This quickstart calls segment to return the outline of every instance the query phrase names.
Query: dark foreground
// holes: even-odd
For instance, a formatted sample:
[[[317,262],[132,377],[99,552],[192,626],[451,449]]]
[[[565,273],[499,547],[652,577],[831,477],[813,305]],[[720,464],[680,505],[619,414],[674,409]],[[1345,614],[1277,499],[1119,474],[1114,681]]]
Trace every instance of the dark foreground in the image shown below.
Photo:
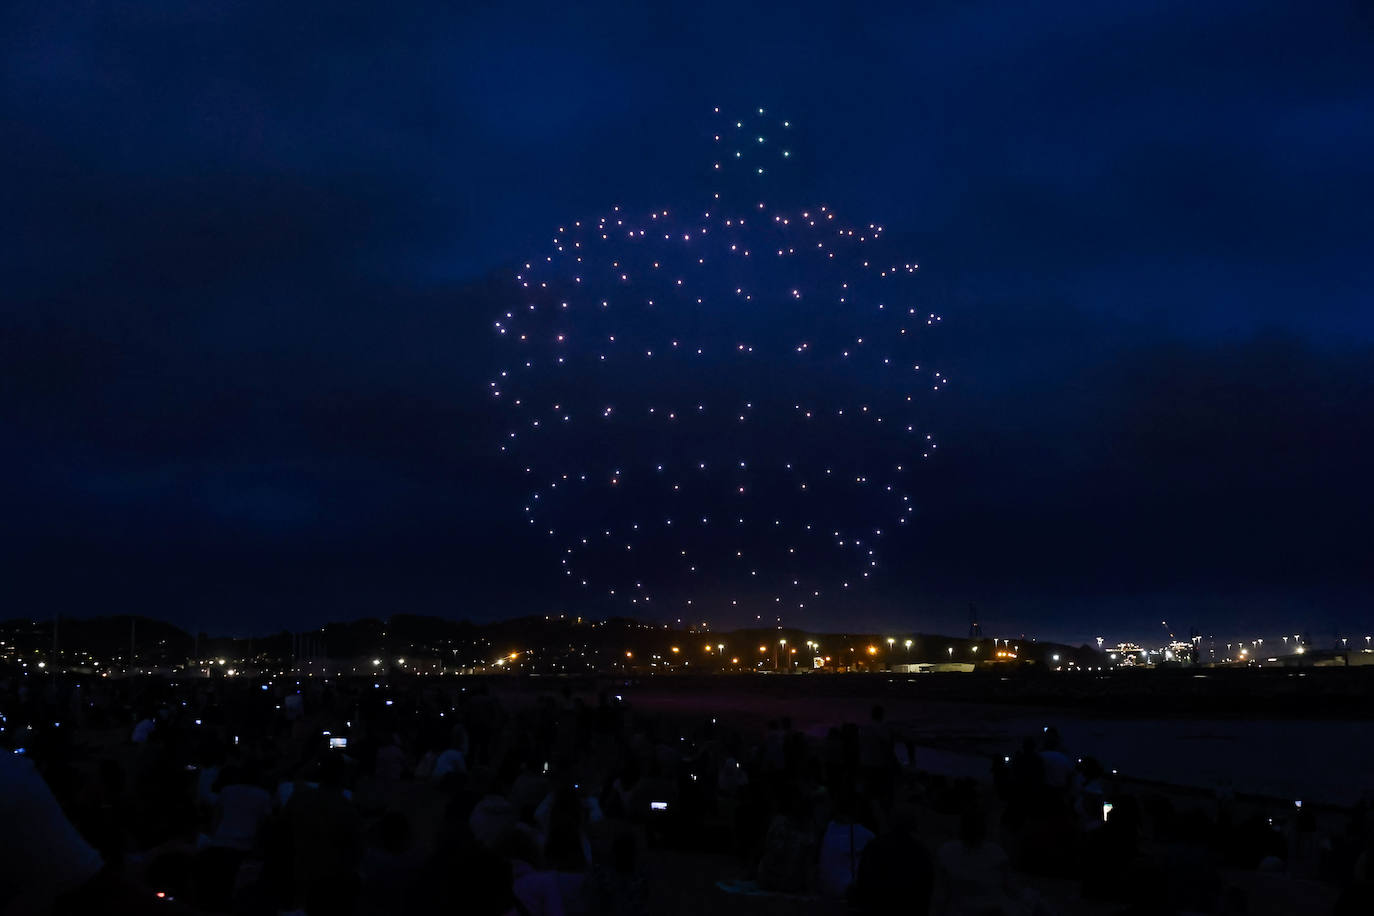
[[[5,754],[2,905],[29,912],[434,913],[964,912],[1045,913],[1367,913],[1372,836],[1361,794],[1366,748],[1330,736],[1366,734],[1362,722],[1330,716],[1364,681],[1271,676],[1251,682],[1251,714],[1278,698],[1283,711],[1326,697],[1326,721],[1242,717],[1238,671],[1204,679],[1136,671],[1102,681],[971,676],[780,676],[568,682],[554,680],[254,681],[3,682],[5,741],[23,754]],[[1250,791],[1242,747],[1270,742],[1265,765],[1283,774],[1278,747],[1308,727],[1321,750],[1300,771],[1346,759],[1344,793],[1299,807],[1281,791]],[[1157,674],[1161,711],[1192,697],[1191,716],[1146,716],[1146,677]],[[1181,761],[1215,771],[1201,779],[1159,778],[1160,762]]]

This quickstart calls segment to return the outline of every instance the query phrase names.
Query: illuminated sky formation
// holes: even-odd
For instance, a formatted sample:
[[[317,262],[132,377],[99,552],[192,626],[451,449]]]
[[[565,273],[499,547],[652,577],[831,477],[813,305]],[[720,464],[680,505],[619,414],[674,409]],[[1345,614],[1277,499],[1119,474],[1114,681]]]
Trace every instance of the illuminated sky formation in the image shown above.
[[[889,251],[881,224],[845,219],[820,199],[805,205],[771,203],[796,191],[790,121],[758,108],[747,116],[727,117],[714,111],[710,182],[695,205],[633,214],[618,206],[556,227],[546,250],[525,261],[515,278],[522,302],[492,321],[508,361],[487,387],[513,420],[499,448],[518,463],[530,486],[521,508],[529,525],[546,534],[562,575],[584,598],[663,618],[703,618],[726,608],[734,618],[792,616],[860,585],[882,567],[879,547],[888,531],[912,523],[914,508],[908,480],[936,452],[937,442],[925,423],[929,397],[949,380],[921,359],[922,338],[943,319],[921,303],[916,260]]]

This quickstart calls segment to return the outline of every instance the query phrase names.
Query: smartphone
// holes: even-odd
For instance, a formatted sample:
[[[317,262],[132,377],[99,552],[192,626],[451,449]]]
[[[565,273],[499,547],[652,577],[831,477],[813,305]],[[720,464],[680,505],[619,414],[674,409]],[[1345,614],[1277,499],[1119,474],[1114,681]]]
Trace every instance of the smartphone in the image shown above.
[[[330,749],[342,749],[347,747],[347,737],[337,736],[331,736],[329,739],[329,745]]]
[[[668,803],[665,801],[650,801],[651,810],[660,811],[666,811],[668,807]]]
[[[1113,808],[1112,802],[1104,802],[1102,806],[1102,816],[1104,822],[1108,821],[1109,815]]]

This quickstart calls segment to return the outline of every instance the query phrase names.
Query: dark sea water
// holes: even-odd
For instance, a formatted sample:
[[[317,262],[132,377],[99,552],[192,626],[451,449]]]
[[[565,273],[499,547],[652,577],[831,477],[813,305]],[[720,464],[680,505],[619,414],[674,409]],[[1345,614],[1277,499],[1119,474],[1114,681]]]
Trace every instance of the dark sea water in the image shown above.
[[[1349,719],[1264,718],[1262,708],[1250,716],[1225,718],[1159,718],[1121,717],[1056,708],[1041,709],[976,702],[928,702],[915,699],[824,696],[795,697],[740,689],[699,692],[650,687],[626,696],[637,708],[695,716],[715,711],[747,726],[762,728],[767,720],[788,715],[796,728],[818,737],[843,721],[866,722],[874,701],[885,705],[888,721],[908,729],[922,749],[917,763],[927,769],[984,778],[994,760],[1013,752],[1025,736],[1041,734],[1048,724],[1057,728],[1070,755],[1095,757],[1108,769],[1118,769],[1122,776],[1208,790],[1221,788],[1285,799],[1349,805],[1374,788],[1374,723]]]

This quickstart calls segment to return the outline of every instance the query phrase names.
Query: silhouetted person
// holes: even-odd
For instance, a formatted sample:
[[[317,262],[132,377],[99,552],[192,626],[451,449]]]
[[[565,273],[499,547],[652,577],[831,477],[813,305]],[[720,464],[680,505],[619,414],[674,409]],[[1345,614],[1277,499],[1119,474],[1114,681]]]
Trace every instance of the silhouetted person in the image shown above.
[[[759,886],[766,890],[790,893],[802,893],[808,889],[810,864],[813,858],[814,836],[810,820],[810,813],[800,795],[794,791],[784,790],[778,806],[779,811],[772,819],[765,834],[763,854],[758,864],[757,879]]]
[[[899,913],[925,916],[929,913],[933,884],[933,866],[931,854],[915,836],[916,815],[913,807],[903,804],[893,808],[885,831],[867,844],[860,861],[855,881],[850,893],[850,899],[859,913],[888,915]]]
[[[985,916],[1004,913],[1009,897],[1009,882],[1008,857],[1001,847],[987,838],[985,818],[977,809],[967,811],[961,816],[960,838],[944,843],[937,852],[937,898],[942,902],[939,912],[953,916]]]
[[[355,908],[358,886],[358,866],[362,851],[361,823],[356,809],[342,792],[342,762],[336,755],[326,755],[321,759],[317,787],[302,786],[293,793],[285,811],[293,857],[293,871],[297,902],[311,916],[317,916],[352,913]]]
[[[595,867],[584,886],[587,912],[609,916],[646,916],[650,911],[649,888],[640,863],[639,840],[629,828],[615,831],[611,845],[611,865]]]
[[[866,847],[876,836],[857,820],[861,804],[851,794],[841,799],[833,818],[826,826],[821,836],[819,858],[819,890],[824,897],[844,899],[857,876],[859,862]]]
[[[422,862],[415,854],[410,823],[406,816],[395,810],[384,814],[371,832],[369,844],[363,855],[359,869],[362,886],[362,909],[364,913],[382,915],[405,909],[409,889],[416,882]]]

